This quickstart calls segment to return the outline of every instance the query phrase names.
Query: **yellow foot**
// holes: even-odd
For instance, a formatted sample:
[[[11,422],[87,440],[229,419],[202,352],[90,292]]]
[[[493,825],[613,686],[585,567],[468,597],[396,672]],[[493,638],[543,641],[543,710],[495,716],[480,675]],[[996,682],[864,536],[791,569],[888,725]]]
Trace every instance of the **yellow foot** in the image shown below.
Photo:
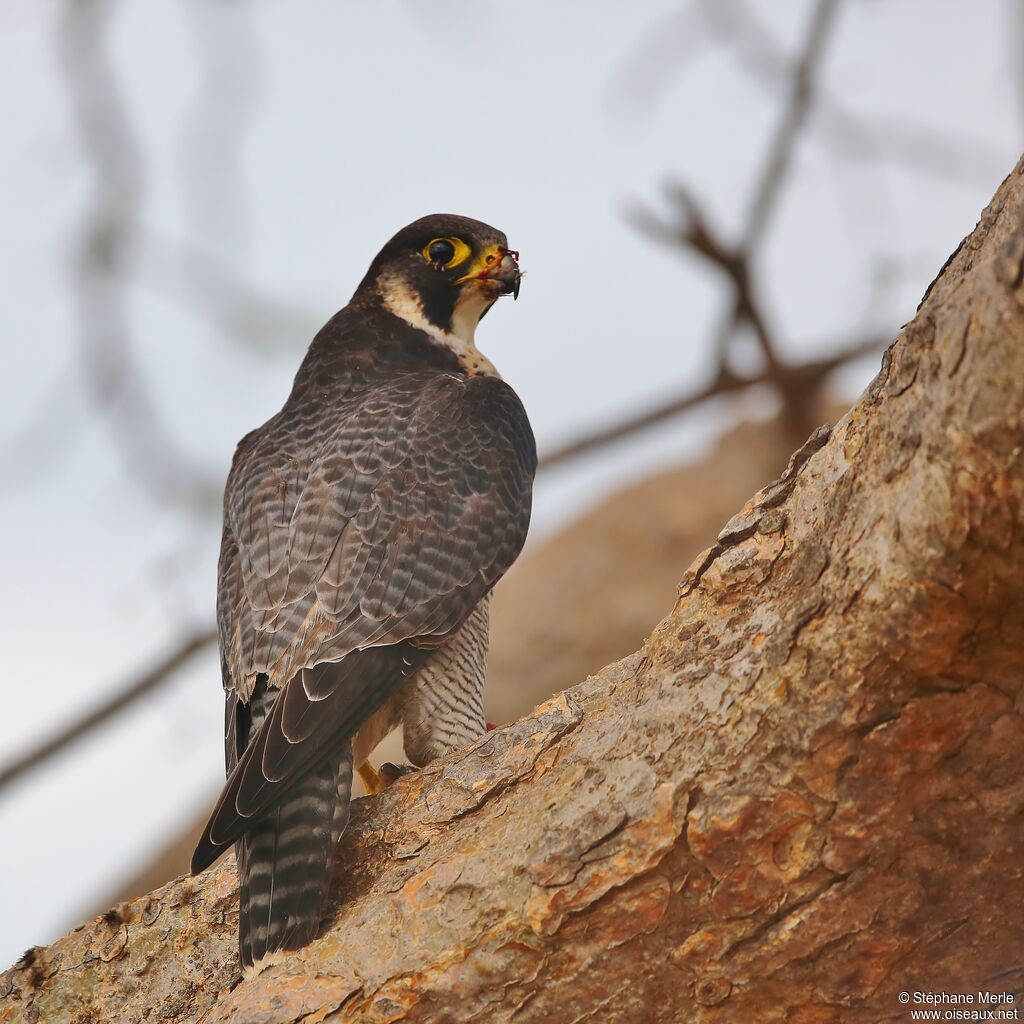
[[[388,783],[368,761],[358,767],[358,773],[368,794],[374,795],[383,792]]]
[[[372,795],[379,794],[391,786],[397,779],[414,770],[412,766],[406,765],[396,765],[389,762],[383,763],[379,769],[374,769],[368,760],[362,764],[358,769],[359,774],[368,793]]]

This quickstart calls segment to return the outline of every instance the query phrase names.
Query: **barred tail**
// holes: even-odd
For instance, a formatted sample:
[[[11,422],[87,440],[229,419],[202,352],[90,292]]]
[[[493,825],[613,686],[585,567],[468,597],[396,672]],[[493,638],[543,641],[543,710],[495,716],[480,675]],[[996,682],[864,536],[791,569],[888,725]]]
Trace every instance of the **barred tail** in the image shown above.
[[[239,877],[239,954],[244,974],[248,974],[275,951],[298,949],[310,942],[318,932],[329,888],[334,850],[348,819],[352,781],[352,756],[350,750],[339,761],[332,757],[320,763],[253,827],[236,845]]]

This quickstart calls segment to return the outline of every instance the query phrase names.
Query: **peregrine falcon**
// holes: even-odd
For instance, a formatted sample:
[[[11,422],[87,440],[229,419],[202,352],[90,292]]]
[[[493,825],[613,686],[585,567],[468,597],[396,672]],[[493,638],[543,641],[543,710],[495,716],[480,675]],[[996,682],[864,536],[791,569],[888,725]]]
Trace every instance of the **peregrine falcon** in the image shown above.
[[[378,779],[366,759],[385,733],[402,724],[406,756],[417,767],[480,736],[485,730],[482,702],[490,592],[523,547],[529,523],[537,451],[521,400],[474,345],[476,324],[500,296],[519,293],[518,256],[501,232],[474,219],[432,214],[402,229],[380,250],[347,306],[330,319],[314,338],[282,410],[239,442],[227,481],[218,580],[217,618],[224,690],[227,781],[193,856],[192,872],[200,872],[234,844],[239,878],[239,950],[244,973],[251,974],[278,952],[300,948],[316,936],[324,909],[335,850],[348,819],[354,765],[373,787]]]

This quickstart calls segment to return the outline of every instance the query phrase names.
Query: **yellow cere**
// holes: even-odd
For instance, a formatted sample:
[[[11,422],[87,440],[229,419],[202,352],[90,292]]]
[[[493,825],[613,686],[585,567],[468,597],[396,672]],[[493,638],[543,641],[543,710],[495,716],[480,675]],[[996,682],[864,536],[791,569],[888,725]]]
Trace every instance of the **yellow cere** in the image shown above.
[[[433,239],[423,248],[422,253],[424,259],[428,262],[432,262],[429,252],[432,246],[439,241],[447,242],[453,247],[454,255],[443,267],[447,269],[458,265],[468,259],[472,254],[469,246],[461,238],[445,236]]]
[[[455,283],[460,284],[466,281],[479,277],[499,264],[504,254],[503,246],[495,244],[490,246],[481,253],[463,276],[457,279]]]

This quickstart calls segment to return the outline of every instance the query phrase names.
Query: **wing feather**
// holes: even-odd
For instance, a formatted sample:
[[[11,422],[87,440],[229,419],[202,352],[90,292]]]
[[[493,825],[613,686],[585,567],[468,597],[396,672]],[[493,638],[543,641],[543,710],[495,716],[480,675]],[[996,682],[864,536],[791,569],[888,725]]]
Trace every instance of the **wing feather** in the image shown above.
[[[236,467],[226,495],[227,531],[237,545],[239,565],[221,573],[236,594],[223,635],[230,637],[236,620],[246,619],[242,642],[229,644],[228,671],[233,686],[267,673],[272,685],[283,686],[300,668],[335,659],[386,636],[391,643],[449,619],[436,606],[438,597],[451,598],[461,615],[499,578],[520,550],[528,523],[535,454],[526,416],[514,393],[500,381],[421,372],[346,387],[342,411],[331,415],[303,454],[290,436],[287,416],[275,421]]]

